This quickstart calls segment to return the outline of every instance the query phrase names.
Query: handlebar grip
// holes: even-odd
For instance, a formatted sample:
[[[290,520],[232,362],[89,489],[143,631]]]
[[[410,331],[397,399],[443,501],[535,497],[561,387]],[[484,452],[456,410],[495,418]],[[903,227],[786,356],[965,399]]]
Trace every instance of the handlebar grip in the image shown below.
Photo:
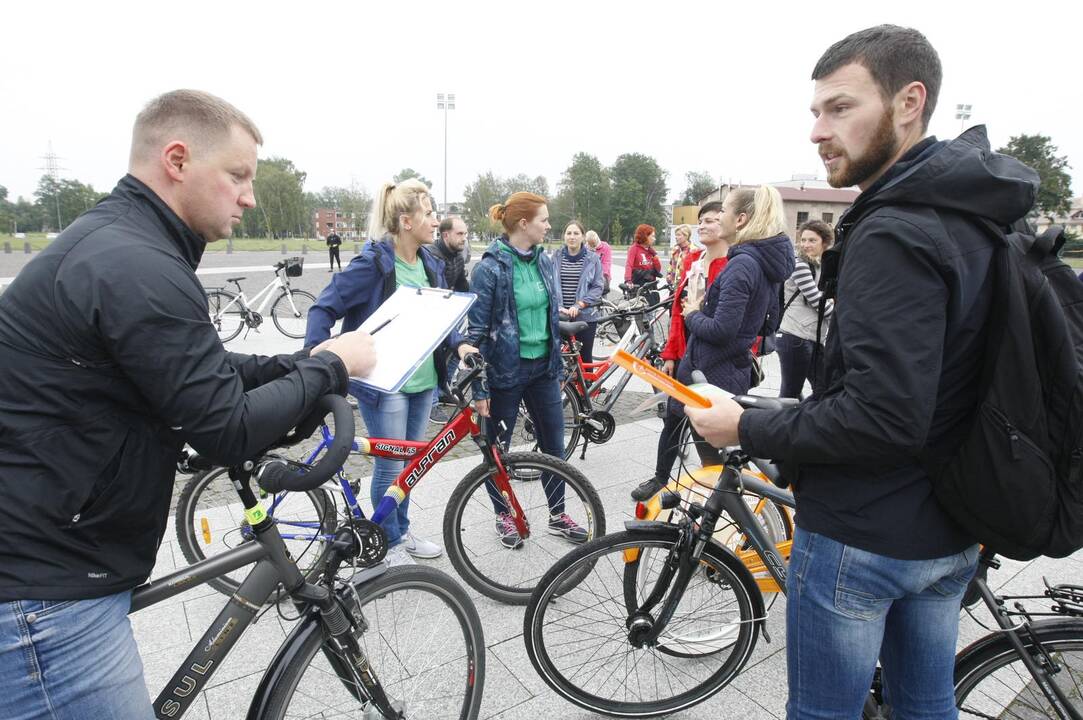
[[[316,464],[307,470],[298,472],[282,461],[274,460],[264,465],[257,476],[258,485],[267,492],[276,493],[284,490],[296,492],[315,489],[333,477],[346,461],[352,446],[355,428],[352,408],[343,396],[327,395],[320,398],[311,414],[298,425],[298,429],[311,426],[313,431],[329,411],[333,414],[335,427],[334,437],[330,446]],[[290,437],[297,437],[301,432],[294,432]]]

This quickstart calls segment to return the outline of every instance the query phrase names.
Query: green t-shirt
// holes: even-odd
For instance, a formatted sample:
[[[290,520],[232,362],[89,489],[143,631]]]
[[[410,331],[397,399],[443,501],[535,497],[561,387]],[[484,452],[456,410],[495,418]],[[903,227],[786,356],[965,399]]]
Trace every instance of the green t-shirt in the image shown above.
[[[513,286],[519,333],[520,358],[533,360],[547,356],[549,352],[550,328],[550,298],[539,269],[537,259],[540,249],[536,248],[533,254],[525,258],[517,250],[505,244],[501,248],[513,256]]]
[[[396,287],[406,286],[411,287],[431,287],[420,256],[411,265],[395,255],[395,264]],[[399,391],[405,393],[414,393],[428,390],[435,387],[437,383],[437,376],[434,358],[431,354],[420,366]]]

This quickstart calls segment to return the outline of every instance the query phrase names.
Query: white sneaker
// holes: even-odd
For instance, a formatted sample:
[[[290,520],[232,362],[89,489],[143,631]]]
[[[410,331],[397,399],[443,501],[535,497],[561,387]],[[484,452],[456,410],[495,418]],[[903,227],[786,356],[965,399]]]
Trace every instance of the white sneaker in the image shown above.
[[[405,565],[414,565],[418,563],[408,554],[403,543],[396,545],[388,550],[384,561],[389,567],[393,567]]]
[[[441,546],[433,542],[417,538],[412,533],[408,532],[402,538],[400,545],[405,549],[405,552],[414,557],[425,559],[433,559],[442,555],[443,551]]]

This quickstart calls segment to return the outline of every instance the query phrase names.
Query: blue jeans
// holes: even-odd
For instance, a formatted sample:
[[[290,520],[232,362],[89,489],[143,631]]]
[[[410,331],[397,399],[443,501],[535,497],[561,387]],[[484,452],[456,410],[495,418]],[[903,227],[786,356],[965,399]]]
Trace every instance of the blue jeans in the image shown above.
[[[25,600],[0,602],[0,676],[4,685],[0,697],[0,716],[6,720],[81,720],[85,718],[121,720],[155,717],[143,676],[143,667],[128,618],[131,593],[127,591],[101,598],[69,601],[35,601]]]
[[[403,440],[423,440],[429,419],[433,389],[413,393],[380,393],[374,403],[359,400],[358,405],[370,437]],[[378,457],[374,459],[374,470],[370,487],[370,496],[374,509],[405,467],[404,461]],[[389,546],[396,545],[409,530],[408,510],[410,504],[408,495],[381,524],[386,533]]]
[[[789,720],[859,718],[879,658],[881,664],[886,700],[899,720],[957,718],[952,684],[961,597],[977,566],[978,545],[956,554],[931,560],[899,560],[847,546],[821,535],[798,528],[795,533],[787,581],[787,657],[789,694],[786,713]]]
[[[563,458],[564,442],[564,432],[561,390],[558,379],[547,376],[548,356],[534,360],[520,359],[517,383],[511,388],[490,388],[490,419],[487,429],[489,439],[506,447],[509,442],[517,420],[520,402],[524,403],[533,423],[540,450],[544,453],[559,458]],[[542,475],[542,482],[551,514],[556,515],[564,512],[565,482],[561,479],[554,479],[550,472]],[[495,485],[487,479],[486,486],[496,512],[506,512],[507,508]],[[502,421],[505,426],[504,431],[497,436]]]

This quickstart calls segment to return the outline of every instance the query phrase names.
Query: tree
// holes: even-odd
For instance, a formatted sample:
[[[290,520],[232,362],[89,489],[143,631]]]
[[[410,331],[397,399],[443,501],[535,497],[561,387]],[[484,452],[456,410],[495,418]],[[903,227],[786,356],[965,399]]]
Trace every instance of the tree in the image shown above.
[[[474,182],[467,185],[464,191],[464,200],[462,206],[462,215],[464,220],[469,226],[471,231],[487,239],[500,232],[499,226],[491,221],[487,215],[490,207],[503,201],[505,197],[503,183],[491,172],[479,174]]]
[[[44,227],[58,232],[62,230],[81,214],[91,208],[105,195],[94,190],[92,186],[71,179],[58,179],[48,175],[43,175],[34,194],[39,215],[43,222]]]
[[[714,182],[712,176],[707,172],[700,172],[690,171],[686,173],[686,188],[680,199],[680,205],[698,205],[702,198],[718,188],[718,184]]]
[[[1006,147],[1001,148],[996,151],[1014,157],[1030,167],[1039,174],[1040,184],[1034,209],[1047,216],[1052,221],[1056,215],[1067,215],[1070,211],[1072,197],[1070,183],[1070,177],[1066,171],[1070,167],[1065,156],[1056,156],[1057,149],[1047,135],[1023,135],[1011,137]]]
[[[610,238],[616,242],[626,242],[636,226],[643,223],[653,226],[660,235],[668,226],[664,206],[668,191],[666,180],[668,175],[653,158],[639,153],[627,153],[617,158],[609,172],[612,182],[611,217],[619,223],[620,235]]]
[[[259,171],[253,183],[257,206],[255,210],[246,212],[243,219],[245,235],[258,237],[265,236],[278,237],[307,236],[311,229],[310,217],[307,212],[303,188],[307,173],[296,168],[292,162],[285,158],[274,157],[259,160]]]
[[[363,187],[355,183],[349,187],[324,187],[319,193],[306,193],[305,198],[308,221],[310,226],[315,213],[320,208],[329,208],[336,209],[341,213],[352,214],[352,218],[347,221],[352,229],[362,235],[366,231],[373,202],[371,197]]]
[[[558,185],[558,193],[550,209],[551,223],[557,232],[573,219],[578,219],[590,230],[594,230],[604,237],[607,233],[611,189],[608,171],[595,156],[581,152],[573,156],[572,162],[564,172]]]
[[[396,184],[410,178],[415,178],[423,182],[431,191],[432,185],[432,181],[411,168],[405,168],[395,175],[393,179]]]
[[[13,226],[14,216],[14,208],[11,202],[7,200],[8,191],[6,187],[0,185],[0,232],[6,233],[10,232],[14,232]]]

